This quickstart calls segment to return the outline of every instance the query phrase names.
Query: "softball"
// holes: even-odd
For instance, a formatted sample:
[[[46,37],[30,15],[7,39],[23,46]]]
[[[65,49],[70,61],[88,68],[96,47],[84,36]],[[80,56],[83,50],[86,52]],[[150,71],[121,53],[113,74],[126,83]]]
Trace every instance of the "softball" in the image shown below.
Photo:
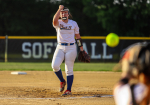
[[[106,38],[106,44],[110,47],[116,47],[119,43],[119,39],[118,35],[114,33],[111,33],[107,35]]]

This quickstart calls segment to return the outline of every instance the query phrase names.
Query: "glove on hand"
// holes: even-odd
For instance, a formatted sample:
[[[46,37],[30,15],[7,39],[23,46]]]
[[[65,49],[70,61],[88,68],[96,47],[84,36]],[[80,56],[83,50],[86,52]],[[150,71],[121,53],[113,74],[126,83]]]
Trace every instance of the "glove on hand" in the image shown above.
[[[78,55],[78,60],[82,62],[90,63],[90,56],[83,50],[84,51],[80,51]]]

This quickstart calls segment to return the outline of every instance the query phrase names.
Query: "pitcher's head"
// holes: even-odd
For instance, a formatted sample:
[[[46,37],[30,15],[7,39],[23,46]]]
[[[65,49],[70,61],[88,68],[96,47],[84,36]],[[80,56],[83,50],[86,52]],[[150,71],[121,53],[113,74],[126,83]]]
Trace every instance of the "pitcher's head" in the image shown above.
[[[60,13],[60,17],[62,20],[66,20],[72,18],[72,15],[70,13],[68,8],[66,7],[64,7],[63,11],[62,9]]]

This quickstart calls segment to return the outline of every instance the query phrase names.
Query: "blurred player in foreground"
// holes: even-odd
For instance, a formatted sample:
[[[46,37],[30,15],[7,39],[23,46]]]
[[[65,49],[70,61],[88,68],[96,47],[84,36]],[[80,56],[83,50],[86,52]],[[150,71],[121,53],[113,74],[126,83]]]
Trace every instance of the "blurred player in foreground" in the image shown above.
[[[123,56],[120,62],[122,71],[122,73],[120,81],[115,85],[114,90],[114,97],[116,105],[148,105],[150,97],[150,43],[144,42],[142,43],[137,43],[130,46],[124,51]],[[134,84],[129,83],[132,78],[134,78],[138,80],[138,83]]]
[[[67,90],[61,95],[63,96],[67,95],[71,95],[71,89],[73,81],[74,76],[73,72],[73,68],[75,59],[76,59],[77,53],[75,42],[75,38],[74,38],[75,36],[78,43],[77,43],[80,49],[80,51],[84,51],[81,39],[79,32],[79,28],[76,22],[70,19],[72,17],[71,13],[70,13],[68,8],[63,6],[64,5],[59,5],[59,8],[53,18],[53,25],[56,30],[57,34],[57,40],[58,44],[56,48],[55,52],[53,56],[52,65],[53,70],[59,79],[60,81],[60,92],[63,92],[64,88],[65,88],[66,82],[64,78],[63,77],[60,67],[60,66],[64,59],[65,61],[65,71],[67,78]]]

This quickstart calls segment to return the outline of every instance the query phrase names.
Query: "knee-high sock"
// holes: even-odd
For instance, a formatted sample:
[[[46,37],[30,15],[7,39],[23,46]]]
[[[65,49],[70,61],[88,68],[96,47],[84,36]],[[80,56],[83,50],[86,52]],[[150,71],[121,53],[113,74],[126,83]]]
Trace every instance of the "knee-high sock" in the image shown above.
[[[70,90],[71,92],[71,89],[73,81],[74,75],[69,75],[71,76],[67,76],[67,90]]]
[[[57,72],[55,72],[55,73],[61,82],[64,82],[64,79],[62,74],[61,69]]]

